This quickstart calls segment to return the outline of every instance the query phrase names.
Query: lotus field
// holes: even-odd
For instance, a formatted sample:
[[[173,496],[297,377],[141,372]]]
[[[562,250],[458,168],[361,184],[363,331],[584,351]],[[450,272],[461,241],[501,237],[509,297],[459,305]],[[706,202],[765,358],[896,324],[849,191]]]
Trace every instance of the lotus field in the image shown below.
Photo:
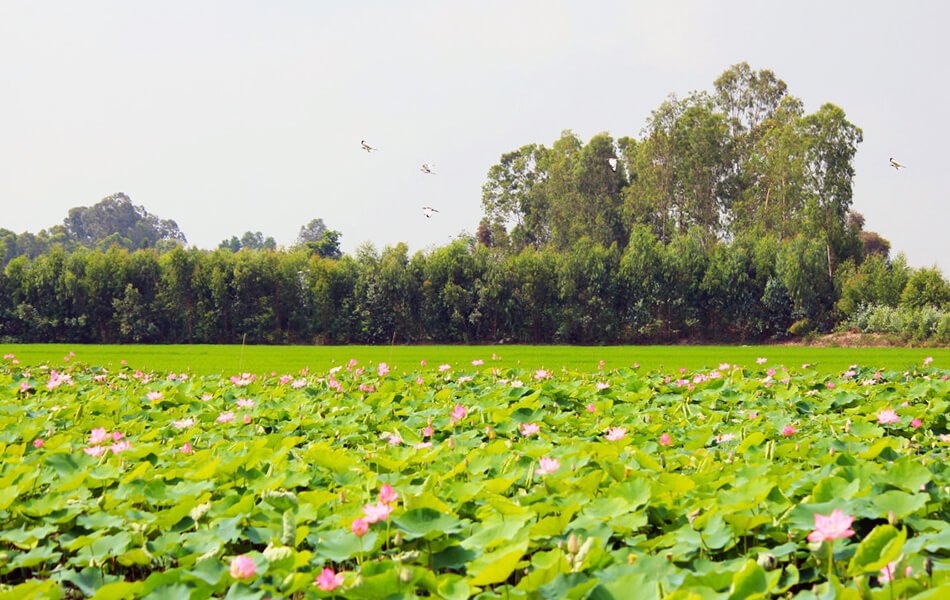
[[[0,598],[441,598],[740,599],[763,598],[950,598],[950,487],[947,372],[922,357],[917,367],[893,371],[856,365],[844,373],[825,376],[807,365],[773,365],[764,357],[746,366],[727,364],[694,372],[642,372],[636,367],[575,372],[503,367],[488,356],[459,365],[347,363],[321,373],[235,373],[229,377],[81,365],[24,365],[9,354],[0,362],[0,585]]]

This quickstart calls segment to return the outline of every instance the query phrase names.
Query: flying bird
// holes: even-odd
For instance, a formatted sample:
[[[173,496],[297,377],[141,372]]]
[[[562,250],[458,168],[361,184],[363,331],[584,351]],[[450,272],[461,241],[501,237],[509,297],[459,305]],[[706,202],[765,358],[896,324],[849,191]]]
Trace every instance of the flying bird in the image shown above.
[[[616,172],[618,167],[619,163],[618,159],[616,157],[612,157],[607,159],[607,161],[612,171]]]
[[[431,218],[433,214],[434,213],[439,212],[438,210],[433,208],[429,206],[424,206],[422,209],[424,214],[426,218]]]
[[[433,169],[433,165],[429,165],[428,163],[424,163],[420,168],[420,171],[427,174],[436,174],[434,170],[431,169]]]
[[[891,166],[895,168],[896,170],[900,170],[904,168],[906,168],[906,166],[899,163],[892,157],[889,160]]]
[[[362,149],[363,149],[369,153],[373,152],[377,150],[377,148],[370,146],[365,140],[361,140],[361,145]]]

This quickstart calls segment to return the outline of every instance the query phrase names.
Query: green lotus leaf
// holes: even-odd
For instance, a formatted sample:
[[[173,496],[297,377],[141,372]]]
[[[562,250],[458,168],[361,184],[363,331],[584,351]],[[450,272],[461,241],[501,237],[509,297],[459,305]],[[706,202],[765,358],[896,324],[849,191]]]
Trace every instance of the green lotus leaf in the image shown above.
[[[394,524],[410,539],[425,537],[431,538],[436,534],[450,534],[460,532],[463,528],[463,523],[453,516],[441,513],[430,508],[418,508],[409,511],[392,519]]]

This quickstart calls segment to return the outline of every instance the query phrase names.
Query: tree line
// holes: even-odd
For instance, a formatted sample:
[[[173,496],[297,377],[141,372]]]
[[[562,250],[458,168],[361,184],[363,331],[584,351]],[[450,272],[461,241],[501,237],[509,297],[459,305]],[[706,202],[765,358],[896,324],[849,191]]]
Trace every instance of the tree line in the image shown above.
[[[174,343],[233,343],[245,337],[249,343],[563,343],[596,344],[671,342],[690,337],[714,341],[746,341],[830,328],[843,317],[867,305],[940,305],[948,302],[947,283],[933,269],[914,270],[878,255],[857,265],[849,261],[832,280],[827,279],[825,242],[803,236],[782,240],[774,235],[741,237],[728,244],[707,245],[699,231],[675,235],[664,243],[648,226],[635,227],[623,251],[582,238],[565,251],[527,247],[516,253],[488,247],[469,236],[446,246],[410,256],[405,243],[379,250],[366,243],[352,255],[326,258],[313,249],[241,251],[176,248],[160,255],[156,249],[79,249],[68,253],[60,247],[36,258],[16,257],[0,274],[0,336],[5,342]]]

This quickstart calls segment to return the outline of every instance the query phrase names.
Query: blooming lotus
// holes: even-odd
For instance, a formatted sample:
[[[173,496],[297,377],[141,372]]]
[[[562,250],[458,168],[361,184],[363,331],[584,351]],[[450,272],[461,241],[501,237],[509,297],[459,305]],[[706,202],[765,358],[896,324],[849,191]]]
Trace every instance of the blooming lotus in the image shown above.
[[[608,430],[606,434],[605,439],[609,441],[618,441],[625,438],[627,430],[623,427],[613,427]]]
[[[418,450],[419,449],[427,449],[432,447],[432,443],[431,441],[428,441],[424,442],[420,442],[414,445],[413,448]]]
[[[246,579],[252,577],[256,572],[256,566],[252,558],[243,555],[239,555],[232,558],[230,565],[230,573],[233,578],[238,579]]]
[[[480,359],[477,359],[472,361],[472,366],[482,366],[484,363],[484,361]]]
[[[892,409],[888,408],[889,409],[883,409],[874,415],[878,418],[877,419],[879,424],[889,424],[898,423],[900,419],[896,412]]]
[[[397,433],[389,433],[388,436],[388,445],[397,445],[401,444],[403,440],[401,438]]]
[[[122,441],[111,444],[110,449],[113,454],[118,454],[124,451],[132,448],[131,444],[127,441]]]
[[[821,515],[817,513],[814,514],[815,524],[815,530],[810,533],[807,537],[808,541],[819,542],[841,538],[847,538],[855,534],[854,530],[850,528],[854,518],[852,515],[846,515],[841,509],[834,509],[830,515]]]
[[[282,375],[279,379],[279,384],[284,385],[292,381],[293,380],[293,376],[289,375]]]
[[[797,432],[797,429],[791,425],[787,425],[782,428],[781,434],[785,437],[789,437]]]
[[[177,429],[185,429],[190,427],[194,425],[194,419],[191,417],[179,420],[173,420],[172,425]]]
[[[206,393],[201,396],[201,400],[204,401],[208,401],[212,399],[213,397],[213,395],[209,393]]]
[[[539,464],[536,472],[543,476],[554,472],[560,468],[560,464],[557,459],[546,457],[539,458]]]
[[[379,502],[375,504],[367,504],[363,506],[364,514],[364,521],[367,523],[373,523],[387,520],[394,507],[391,505],[383,502]]]
[[[718,445],[725,442],[734,440],[736,436],[732,433],[721,434],[716,436],[715,440]]]
[[[219,414],[216,421],[220,423],[225,423],[233,421],[235,417],[234,412],[230,411],[224,411]]]
[[[922,420],[918,418],[914,418],[911,422],[911,426],[916,429],[916,428],[920,428],[922,425]]]
[[[398,501],[398,495],[390,484],[383,484],[380,489],[379,494],[379,498],[380,502],[389,504],[394,503]]]
[[[451,365],[449,364],[441,364],[438,368],[438,372],[443,372],[447,371],[451,369]]]
[[[307,383],[306,379],[296,379],[291,383],[291,387],[294,389],[299,389],[304,387],[308,384]]]
[[[593,403],[589,403],[586,408],[587,412],[594,412],[596,411],[596,407]]]
[[[760,357],[756,359],[756,362],[759,364],[763,364],[767,362],[767,359],[763,357]]]
[[[463,406],[459,404],[455,408],[450,414],[451,420],[454,423],[464,419],[467,414],[467,409]]]
[[[434,432],[433,428],[430,426],[426,426],[423,430],[421,435],[425,438],[426,437],[430,437]]]
[[[333,570],[329,568],[324,568],[316,580],[317,587],[323,591],[331,591],[343,584],[344,578],[342,574],[335,574]]]
[[[83,451],[89,455],[94,457],[98,457],[105,453],[107,449],[105,446],[98,445],[94,446],[83,448]]]
[[[244,424],[248,424],[250,423],[252,419],[251,419],[250,415],[246,414],[244,414],[242,419]]]
[[[236,402],[237,406],[244,408],[253,408],[255,405],[254,399],[238,398]]]
[[[604,390],[609,388],[610,387],[609,383],[605,382],[596,382],[595,385],[596,389],[600,390]]]
[[[533,379],[538,380],[548,379],[554,376],[552,373],[544,369],[539,369],[534,372]]]
[[[34,440],[33,444],[35,448],[42,448],[45,444],[44,440],[42,438],[38,438]]]
[[[187,454],[193,453],[194,451],[191,445],[192,444],[185,442],[181,447],[179,451],[182,453]]]
[[[672,444],[672,440],[671,436],[667,433],[665,433],[660,436],[659,440],[659,444],[663,446],[667,446]]]
[[[95,445],[100,444],[110,439],[112,437],[107,432],[105,428],[96,428],[91,431],[90,436],[88,442],[91,445]]]
[[[523,386],[523,382],[519,380],[512,380],[510,383],[510,387],[515,388],[520,388]]]
[[[923,362],[924,367],[925,366],[929,365],[933,361],[933,357],[931,355],[930,357],[926,357]]]
[[[528,437],[532,435],[538,434],[540,431],[540,426],[536,423],[525,423],[521,424],[520,428],[520,432],[523,436]]]
[[[883,585],[895,578],[895,571],[897,567],[897,561],[893,561],[879,570],[881,574],[878,578],[878,582]],[[911,566],[906,566],[904,573],[904,577],[910,577],[913,571]]]
[[[377,373],[379,377],[383,377],[389,374],[390,369],[387,363],[381,361],[377,368]]]

